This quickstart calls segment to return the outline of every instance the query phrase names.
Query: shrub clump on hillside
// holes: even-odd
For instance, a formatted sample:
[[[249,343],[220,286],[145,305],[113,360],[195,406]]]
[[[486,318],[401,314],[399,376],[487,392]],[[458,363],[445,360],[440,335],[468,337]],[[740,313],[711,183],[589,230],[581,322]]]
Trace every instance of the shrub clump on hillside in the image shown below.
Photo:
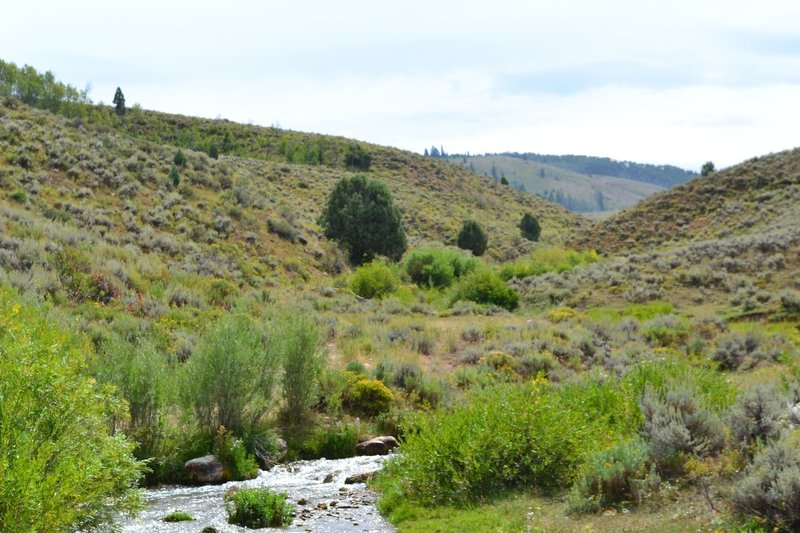
[[[510,311],[515,309],[519,302],[519,297],[516,291],[510,287],[497,275],[487,269],[478,269],[463,277],[457,286],[453,302],[460,300],[467,300],[482,304],[496,305]]]
[[[389,265],[385,261],[375,260],[359,267],[350,278],[349,285],[351,290],[357,295],[368,299],[381,298],[397,290],[399,284],[399,280]]]
[[[412,251],[404,261],[404,269],[412,281],[421,287],[434,287],[443,288],[448,287],[456,280],[476,269],[479,264],[478,260],[464,255],[453,250],[437,248],[425,248]]]
[[[391,512],[410,500],[423,505],[461,505],[482,501],[514,488],[533,487],[548,491],[570,485],[589,452],[620,433],[632,431],[634,417],[631,403],[619,387],[592,383],[559,387],[547,384],[525,385],[501,385],[474,392],[465,405],[449,410],[438,410],[418,416],[405,429],[404,453],[387,464],[378,481],[384,495],[380,504],[384,511]]]
[[[488,238],[482,227],[475,220],[465,220],[457,238],[457,244],[459,248],[472,251],[475,256],[482,256],[486,250],[488,243]]]

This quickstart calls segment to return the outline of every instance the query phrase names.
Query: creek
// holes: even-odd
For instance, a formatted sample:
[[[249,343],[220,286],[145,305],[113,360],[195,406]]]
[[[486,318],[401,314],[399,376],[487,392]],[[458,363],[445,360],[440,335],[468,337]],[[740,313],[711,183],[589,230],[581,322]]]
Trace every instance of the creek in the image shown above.
[[[228,524],[223,497],[232,486],[245,487],[266,487],[274,491],[287,493],[288,499],[295,506],[295,517],[291,525],[280,531],[334,533],[393,532],[394,528],[379,514],[374,505],[377,496],[362,483],[345,484],[345,479],[350,476],[379,470],[387,456],[362,456],[345,459],[301,461],[279,465],[268,471],[261,471],[255,479],[241,482],[231,482],[220,485],[191,487],[173,486],[148,490],[146,494],[146,508],[137,518],[123,523],[122,531],[126,533],[184,532],[199,533],[204,527],[213,527],[219,532],[247,532],[252,530]],[[195,519],[189,522],[165,523],[163,517],[175,511],[184,511]]]

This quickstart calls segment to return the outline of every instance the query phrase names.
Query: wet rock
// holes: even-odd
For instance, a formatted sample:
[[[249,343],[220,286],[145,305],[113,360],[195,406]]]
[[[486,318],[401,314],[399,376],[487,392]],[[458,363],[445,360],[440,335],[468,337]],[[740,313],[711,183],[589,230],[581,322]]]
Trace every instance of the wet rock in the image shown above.
[[[218,533],[218,531],[216,528],[212,527],[206,527],[201,530],[201,533]]]
[[[328,473],[325,477],[323,481],[323,483],[329,483],[333,481],[333,475],[332,473]]]
[[[190,483],[199,485],[218,484],[223,483],[223,465],[215,456],[210,454],[203,457],[192,459],[186,462],[184,466],[184,476]]]
[[[296,501],[297,505],[299,505],[303,506],[308,504],[308,503],[307,499],[303,498],[301,498]]]
[[[357,444],[356,449],[358,455],[384,455],[399,445],[396,439],[391,436],[380,436]]]
[[[323,510],[327,510],[328,508],[328,504],[324,502],[321,502],[317,504],[317,509]]]
[[[226,491],[225,496],[227,497],[231,497],[238,493],[240,489],[240,487],[236,485],[231,485]]]
[[[366,473],[361,473],[348,476],[345,480],[345,484],[365,483],[373,477],[376,472],[364,472]]]

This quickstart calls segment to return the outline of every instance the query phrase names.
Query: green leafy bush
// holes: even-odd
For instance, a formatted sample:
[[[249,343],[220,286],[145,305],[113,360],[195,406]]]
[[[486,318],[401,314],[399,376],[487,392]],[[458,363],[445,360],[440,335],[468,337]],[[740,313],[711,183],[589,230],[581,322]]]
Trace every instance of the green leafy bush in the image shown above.
[[[355,456],[359,435],[359,428],[355,425],[339,422],[331,426],[323,428],[316,432],[312,439],[311,454],[314,457],[323,457],[327,459],[341,459]]]
[[[226,509],[228,513],[228,523],[254,529],[272,527],[280,527],[291,523],[294,516],[294,507],[288,502],[286,493],[275,493],[266,488],[243,488],[230,495],[225,495]]]
[[[472,272],[462,278],[457,286],[455,294],[451,303],[460,300],[467,300],[482,304],[490,304],[499,306],[511,311],[518,306],[519,296],[515,290],[510,287],[497,275],[487,269],[480,269]]]
[[[550,272],[570,272],[577,266],[597,261],[599,257],[595,251],[582,252],[558,247],[539,248],[530,255],[528,259],[504,264],[500,271],[500,276],[506,281],[512,278],[520,279],[531,276],[536,276]]]
[[[469,257],[455,251],[439,248],[425,248],[412,251],[405,260],[403,266],[410,279],[419,286],[444,288],[450,286],[453,281],[474,270],[478,267],[479,263],[475,258]]]
[[[394,399],[392,392],[380,381],[376,379],[360,379],[348,387],[345,395],[344,402],[347,408],[353,413],[368,416],[376,416],[389,411],[391,409]]]
[[[634,429],[633,404],[617,383],[602,385],[598,383],[578,384],[562,387],[538,383],[534,385],[501,385],[472,392],[465,404],[452,410],[439,410],[419,415],[406,425],[403,454],[388,462],[378,481],[384,495],[380,505],[386,512],[408,499],[424,505],[461,504],[483,501],[507,490],[522,487],[554,491],[571,484],[588,454],[621,434],[629,434]]]
[[[466,220],[463,224],[462,228],[459,233],[457,239],[457,244],[459,248],[472,251],[475,256],[482,256],[486,250],[488,243],[488,238],[482,227],[475,220]]]
[[[658,476],[648,468],[648,447],[641,439],[636,439],[621,442],[606,450],[602,450],[590,455],[579,479],[571,491],[569,499],[569,509],[574,512],[595,512],[625,503],[639,503],[648,487],[658,484]]]
[[[141,494],[136,488],[144,466],[132,457],[133,445],[122,434],[112,434],[113,419],[125,420],[124,404],[113,399],[110,390],[84,374],[85,356],[92,348],[85,339],[71,334],[49,318],[45,309],[22,301],[12,290],[0,286],[0,444],[0,529],[6,533],[92,529],[109,524],[120,513],[131,514],[141,508]]]
[[[375,260],[359,267],[353,274],[349,282],[350,288],[356,294],[366,299],[381,298],[397,290],[399,283],[398,278],[386,262],[381,260]]]
[[[213,452],[216,457],[222,462],[224,469],[224,479],[227,481],[237,481],[251,479],[255,478],[258,474],[258,465],[253,455],[248,452],[242,440],[234,437],[226,431],[224,427],[220,427],[215,438]]]

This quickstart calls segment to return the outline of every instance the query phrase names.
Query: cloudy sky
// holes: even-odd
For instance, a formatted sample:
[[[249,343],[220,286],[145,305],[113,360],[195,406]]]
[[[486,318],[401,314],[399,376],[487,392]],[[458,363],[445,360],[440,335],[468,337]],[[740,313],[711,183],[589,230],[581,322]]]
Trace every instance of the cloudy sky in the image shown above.
[[[696,170],[709,159],[721,168],[755,156],[800,145],[800,2],[789,0],[651,0],[407,1],[313,0],[143,1],[27,1],[4,4],[0,58],[54,72],[59,79],[81,88],[90,83],[92,100],[110,102],[118,85],[129,101],[150,109],[340,135],[421,152],[426,146],[441,145],[450,153],[510,151],[608,156],[616,159],[673,164]]]

